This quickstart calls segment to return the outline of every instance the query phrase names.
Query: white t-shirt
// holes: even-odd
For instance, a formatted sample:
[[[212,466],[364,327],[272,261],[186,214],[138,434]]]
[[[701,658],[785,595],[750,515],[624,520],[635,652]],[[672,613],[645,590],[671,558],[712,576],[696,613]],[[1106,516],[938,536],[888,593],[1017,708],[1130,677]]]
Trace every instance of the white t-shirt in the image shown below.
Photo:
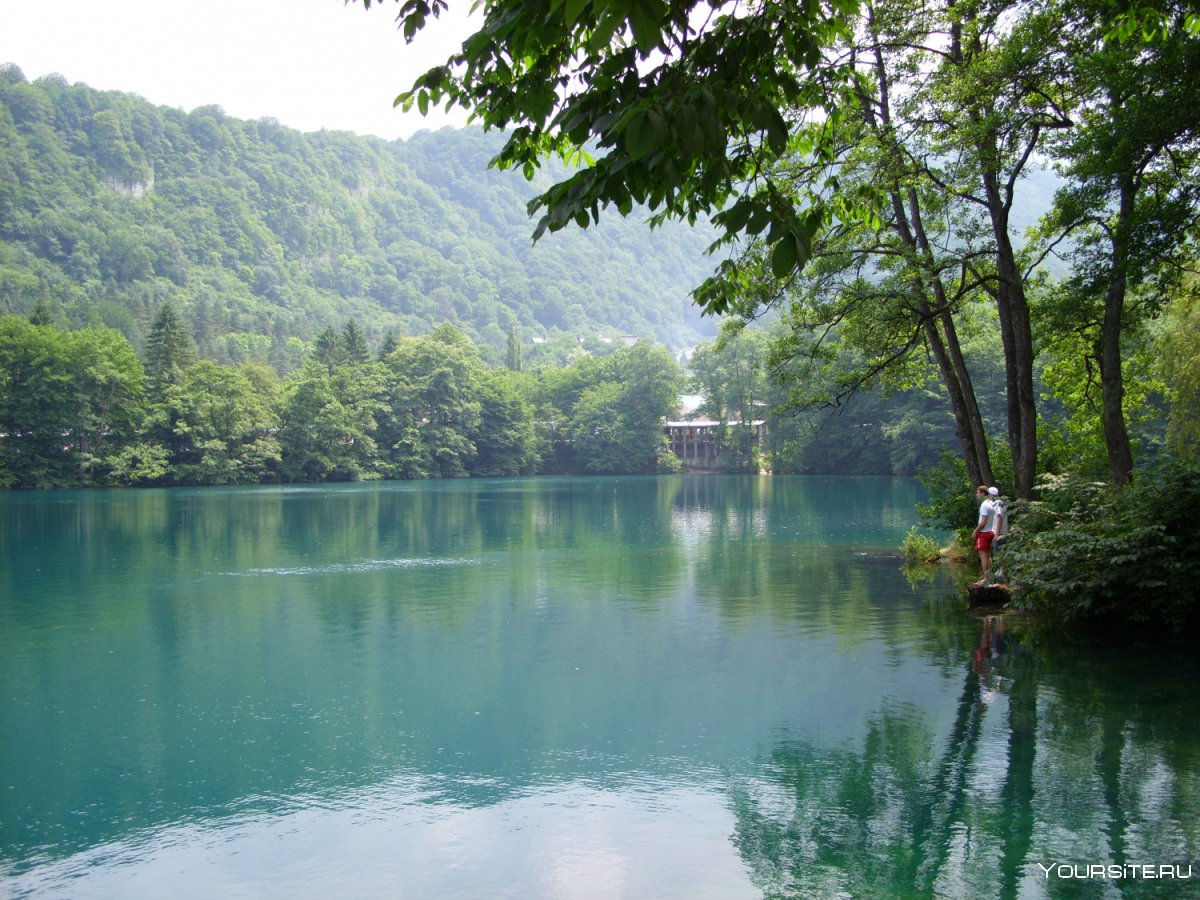
[[[996,524],[996,512],[995,505],[992,499],[988,498],[981,503],[979,510],[979,522],[981,523],[980,532],[994,532]]]

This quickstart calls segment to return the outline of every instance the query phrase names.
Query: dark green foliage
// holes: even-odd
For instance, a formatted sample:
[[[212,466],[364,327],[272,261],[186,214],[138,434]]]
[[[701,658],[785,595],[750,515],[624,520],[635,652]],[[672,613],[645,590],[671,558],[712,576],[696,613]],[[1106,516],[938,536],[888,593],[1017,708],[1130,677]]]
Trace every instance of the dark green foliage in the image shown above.
[[[55,325],[54,318],[50,309],[44,298],[38,298],[33,310],[29,317],[30,322],[35,325],[44,326]]]
[[[1014,525],[1003,562],[1011,581],[1019,587],[1018,604],[1066,619],[1122,619],[1180,626],[1195,621],[1200,611],[1200,535],[1196,525],[1196,512],[1200,505],[1200,469],[1194,462],[1168,461],[1154,470],[1141,472],[1130,487],[1118,487],[1063,477],[1046,480],[1040,487],[1041,499],[1015,511]]]
[[[0,487],[45,488],[94,483],[105,454],[117,451],[140,420],[144,375],[134,352],[122,336],[108,329],[66,332],[49,325],[36,325],[16,316],[0,317]]]
[[[481,407],[479,425],[471,437],[477,451],[472,473],[479,476],[508,476],[533,473],[537,471],[540,459],[532,409],[524,396],[519,382],[509,373],[491,372],[484,375],[479,384]]]
[[[346,358],[349,362],[356,363],[366,362],[370,356],[370,352],[365,335],[356,321],[352,318],[343,327],[341,338]]]
[[[331,324],[316,337],[313,346],[313,358],[325,367],[330,372],[347,361],[346,346],[342,337]]]
[[[582,388],[570,410],[568,432],[571,447],[580,470],[589,474],[646,474],[677,469],[678,460],[670,453],[661,423],[677,406],[681,374],[675,361],[663,348],[640,342],[631,347],[620,349],[601,361],[599,381]]]
[[[159,311],[151,327],[146,343],[145,355],[146,365],[154,390],[160,394],[170,385],[177,383],[182,373],[195,359],[195,352],[189,331],[181,319],[174,304],[166,301]]]
[[[67,436],[71,428],[72,387],[71,360],[65,344],[54,330],[11,317],[0,322],[0,371],[3,382],[0,392],[0,431],[4,433],[0,466],[0,477],[6,485],[21,488],[55,487],[70,484],[73,479],[73,465]]]
[[[146,374],[126,338],[109,328],[66,331],[7,315],[0,318],[0,487],[147,486],[342,481],[378,478],[498,477],[545,472],[646,473],[673,469],[661,422],[674,411],[681,379],[677,363],[666,349],[643,341],[598,357],[584,354],[567,368],[523,374],[485,362],[472,340],[454,327],[445,324],[426,337],[397,338],[384,359],[353,359],[347,350],[349,327],[326,329],[327,353],[315,352],[280,388],[275,370],[255,362],[229,367],[206,359],[185,367],[160,364],[165,375],[145,403]]]

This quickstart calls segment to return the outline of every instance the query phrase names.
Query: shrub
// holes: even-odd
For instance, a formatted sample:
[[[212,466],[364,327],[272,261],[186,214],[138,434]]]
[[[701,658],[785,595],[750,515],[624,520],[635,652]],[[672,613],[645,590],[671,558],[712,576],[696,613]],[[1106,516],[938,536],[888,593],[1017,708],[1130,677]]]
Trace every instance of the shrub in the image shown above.
[[[928,562],[939,557],[939,548],[937,543],[932,537],[920,533],[914,524],[907,534],[901,546],[903,557],[906,563]]]
[[[1039,486],[1040,501],[1020,505],[1007,545],[1005,563],[1011,582],[1018,587],[1017,605],[1042,611],[1067,619],[1110,618],[1181,625],[1197,616],[1200,577],[1200,532],[1195,525],[1196,510],[1200,507],[1200,470],[1195,465],[1168,460],[1153,471],[1139,472],[1133,485],[1123,488],[1061,476],[1046,477]]]

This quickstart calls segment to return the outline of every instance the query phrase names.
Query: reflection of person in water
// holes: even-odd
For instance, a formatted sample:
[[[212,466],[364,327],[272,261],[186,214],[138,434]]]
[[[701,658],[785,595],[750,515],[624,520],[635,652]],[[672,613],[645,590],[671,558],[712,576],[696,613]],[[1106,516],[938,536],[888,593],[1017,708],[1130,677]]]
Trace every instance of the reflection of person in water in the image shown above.
[[[982,698],[985,703],[989,703],[995,694],[995,686],[989,683],[997,667],[1002,665],[1007,648],[1006,627],[1003,616],[997,615],[983,616],[980,637],[974,653],[973,670],[985,684]]]

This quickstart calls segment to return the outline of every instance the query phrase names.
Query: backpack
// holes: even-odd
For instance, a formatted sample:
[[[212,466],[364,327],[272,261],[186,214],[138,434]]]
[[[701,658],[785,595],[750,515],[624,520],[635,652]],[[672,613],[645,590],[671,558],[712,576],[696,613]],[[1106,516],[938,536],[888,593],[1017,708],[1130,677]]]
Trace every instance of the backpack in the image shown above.
[[[1009,526],[1009,519],[1005,505],[1003,500],[997,498],[993,502],[995,521],[999,524],[995,531],[996,537],[1002,537],[1007,535]]]

